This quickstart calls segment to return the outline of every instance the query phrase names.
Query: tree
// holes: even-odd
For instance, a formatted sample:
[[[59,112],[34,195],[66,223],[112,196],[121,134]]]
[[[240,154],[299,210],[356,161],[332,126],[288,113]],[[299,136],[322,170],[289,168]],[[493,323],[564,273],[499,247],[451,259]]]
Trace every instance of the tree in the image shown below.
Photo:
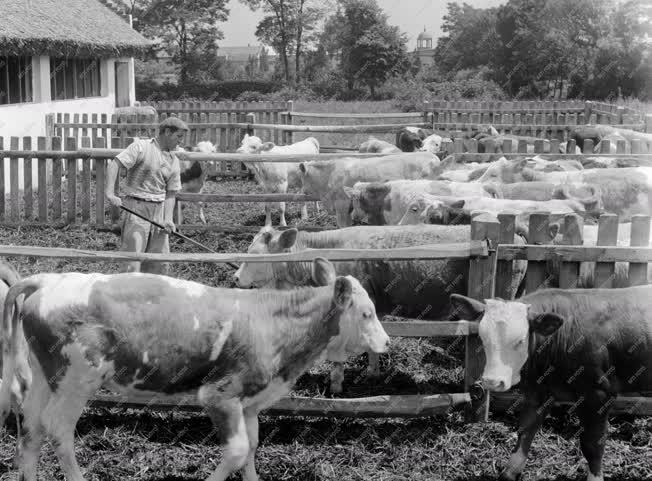
[[[317,22],[322,17],[325,4],[325,0],[240,0],[252,10],[262,9],[267,15],[257,24],[256,35],[264,44],[272,46],[279,55],[283,66],[285,80],[289,83],[295,83],[300,80],[301,60],[306,44],[313,40]],[[294,75],[290,67],[290,58],[294,54]]]
[[[406,48],[407,38],[397,27],[388,25],[387,16],[374,0],[340,0],[340,9],[326,21],[322,43],[329,54],[340,56],[340,67],[350,90],[354,89],[357,83],[362,83],[368,87],[372,96],[375,96],[375,90],[391,76],[405,72],[410,66]]]
[[[227,0],[142,0],[137,3],[132,0],[132,11],[139,29],[145,36],[159,41],[159,49],[167,52],[172,56],[172,60],[179,65],[179,83],[184,84],[190,80],[206,80],[213,76],[218,69],[216,41],[224,37],[222,33],[217,27],[215,23],[226,21],[228,17]]]

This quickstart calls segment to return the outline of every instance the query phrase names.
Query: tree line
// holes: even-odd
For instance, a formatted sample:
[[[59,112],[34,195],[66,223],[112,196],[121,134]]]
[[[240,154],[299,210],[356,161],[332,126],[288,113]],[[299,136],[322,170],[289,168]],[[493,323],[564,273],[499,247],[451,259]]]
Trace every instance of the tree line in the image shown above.
[[[476,8],[464,3],[448,2],[442,26],[443,35],[437,40],[433,65],[424,67],[408,49],[407,35],[391,23],[375,0],[238,0],[253,11],[262,11],[263,17],[256,27],[256,35],[262,44],[271,47],[279,55],[276,64],[256,72],[253,64],[238,74],[252,80],[269,80],[282,86],[308,90],[322,97],[348,98],[429,95],[444,98],[486,97],[491,98],[613,98],[619,96],[652,99],[652,5],[644,0],[511,0],[496,8]],[[223,37],[218,24],[228,20],[228,0],[130,0],[135,29],[157,41],[158,50],[168,52],[178,71],[178,84],[198,84],[233,78],[235,74],[217,56],[218,43]]]

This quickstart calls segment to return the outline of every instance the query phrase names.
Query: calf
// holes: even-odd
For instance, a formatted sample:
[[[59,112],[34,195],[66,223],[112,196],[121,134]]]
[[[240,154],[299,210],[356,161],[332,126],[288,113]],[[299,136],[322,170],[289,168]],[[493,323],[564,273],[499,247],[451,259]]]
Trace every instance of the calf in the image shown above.
[[[359,150],[360,153],[379,153],[383,154],[388,153],[397,153],[402,151],[397,147],[388,142],[374,138],[375,137],[370,137],[368,140],[360,145]]]
[[[264,187],[267,193],[287,193],[288,188],[303,189],[297,163],[285,162],[245,162],[246,167],[252,171],[257,182]],[[271,142],[263,143],[259,137],[247,135],[243,137],[240,147],[235,152],[249,154],[256,154],[261,153],[278,155],[291,154],[319,154],[319,143],[315,138],[311,137],[287,146],[277,146]],[[265,225],[272,225],[271,204],[265,202],[265,210],[266,216]],[[279,202],[280,214],[280,226],[286,226],[285,209],[285,202]],[[308,215],[306,203],[302,203],[301,219],[306,220]]]
[[[491,197],[491,187],[483,184],[425,180],[396,180],[382,183],[358,182],[352,188],[344,187],[345,193],[350,197],[352,204],[352,221],[360,221],[367,219],[370,225],[394,225],[398,223],[408,207],[415,199],[420,198],[425,194],[454,196],[459,195],[464,195],[486,197]]]
[[[5,301],[3,356],[5,360],[3,378],[11,381],[16,373],[31,371],[34,380],[26,390],[23,405],[25,431],[19,457],[19,479],[36,481],[38,456],[44,435],[49,435],[67,480],[84,480],[74,454],[74,428],[87,401],[101,386],[136,399],[164,398],[175,393],[196,393],[199,401],[226,440],[221,462],[208,479],[222,481],[241,468],[246,481],[258,480],[253,460],[258,442],[258,414],[289,392],[296,379],[321,356],[355,342],[375,352],[386,352],[389,339],[378,319],[370,298],[355,277],[336,277],[331,264],[324,260],[313,263],[313,275],[324,286],[288,292],[275,292],[216,288],[163,276],[131,273],[112,275],[71,273],[34,275],[12,286]],[[0,419],[4,422],[10,407],[8,381],[0,389]],[[23,331],[31,341],[29,354],[16,342]],[[24,294],[24,302],[14,302]]]
[[[604,477],[602,466],[610,408],[620,392],[651,392],[652,386],[652,285],[618,289],[544,289],[527,295],[516,301],[489,299],[485,304],[457,294],[450,295],[455,317],[470,320],[480,319],[479,334],[487,357],[481,381],[490,391],[503,392],[519,383],[525,400],[522,410],[516,446],[501,476],[503,480],[516,480],[524,469],[530,445],[554,400],[573,402],[581,423],[579,439],[581,449],[588,463],[590,481],[602,481]]]
[[[184,160],[180,160],[180,174],[182,186],[181,192],[186,193],[202,193],[204,189],[205,184],[210,167],[214,162],[205,162]],[[215,146],[209,141],[201,141],[191,150],[194,152],[200,152],[209,153],[216,152]],[[183,202],[177,201],[179,208],[175,209],[178,224],[183,223],[183,219],[182,210],[186,208]],[[204,202],[198,202],[199,212],[199,216],[202,223],[207,224],[203,209]]]

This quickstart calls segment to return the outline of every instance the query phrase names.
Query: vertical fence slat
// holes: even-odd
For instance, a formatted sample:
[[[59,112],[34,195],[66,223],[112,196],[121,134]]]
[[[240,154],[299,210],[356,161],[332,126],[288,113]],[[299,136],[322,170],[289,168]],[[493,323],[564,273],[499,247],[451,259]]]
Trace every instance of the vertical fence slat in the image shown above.
[[[12,222],[18,221],[19,215],[19,158],[13,155],[10,159],[10,218]],[[10,137],[10,150],[19,150],[19,137]]]
[[[618,225],[618,216],[615,214],[602,214],[599,219],[598,230],[597,246],[616,246],[619,223]],[[595,267],[594,280],[594,286],[597,288],[609,288],[613,287],[615,264],[612,262],[597,262]]]
[[[651,220],[650,216],[640,215],[632,215],[630,242],[630,246],[635,247],[645,247],[649,246],[650,240],[650,234]],[[648,263],[629,263],[629,286],[648,284]]]
[[[530,214],[528,231],[530,244],[544,244],[547,242],[549,233],[549,218],[550,214],[547,212],[539,212]],[[526,289],[527,293],[531,293],[539,289],[547,287],[546,266],[546,261],[528,261],[526,277]]]
[[[63,172],[62,165],[62,159],[58,159],[53,159],[52,178],[53,203],[52,212],[53,220],[58,221],[62,218],[62,176]],[[62,151],[62,137],[52,137],[52,151]]]
[[[77,195],[77,158],[66,158],[66,174],[67,187],[66,210],[67,215],[66,218],[68,223],[74,223],[76,219]],[[70,137],[65,139],[65,151],[77,151],[77,137]]]
[[[120,216],[120,209],[116,207],[111,206],[110,213],[111,217],[111,221],[114,225],[119,222]],[[122,139],[118,137],[113,137],[111,140],[111,148],[115,149],[119,149],[124,148],[124,143]],[[120,173],[117,174],[114,186],[114,191],[115,195],[119,196],[120,194],[119,186],[120,180]],[[123,170],[122,168],[119,170]]]
[[[23,161],[23,189],[24,211],[24,219],[28,221],[32,220],[33,212],[33,196],[32,173],[32,166],[33,162],[31,157],[25,157]],[[26,135],[23,139],[23,151],[32,151],[32,138]]]
[[[510,299],[512,291],[513,275],[513,261],[502,261],[498,259],[496,269],[495,295],[504,299]],[[514,243],[515,224],[515,214],[499,214],[497,217],[500,223],[500,235],[499,240],[500,244],[510,244]],[[510,148],[511,150],[511,141]]]
[[[82,221],[90,223],[91,201],[91,161],[90,157],[84,157],[82,160],[82,180],[81,193],[82,197],[81,201]],[[81,138],[81,147],[85,149],[91,147],[91,138],[86,136]]]
[[[103,226],[105,223],[105,191],[106,165],[107,161],[104,159],[94,159],[95,170],[96,190],[95,223],[99,226]],[[100,137],[93,138],[93,148],[105,148],[106,146],[104,138]]]
[[[47,223],[47,213],[48,207],[47,196],[48,188],[47,190],[48,171],[52,170],[47,168],[50,166],[52,161],[49,159],[38,159],[37,169],[38,187],[38,222]],[[48,139],[45,137],[37,137],[37,148],[39,151],[48,150]]]
[[[569,214],[564,217],[563,245],[582,245],[583,237],[583,218],[576,214]],[[559,287],[565,289],[572,289],[578,286],[580,267],[580,262],[562,262],[560,267],[559,280]]]
[[[469,260],[469,282],[468,289],[470,297],[480,300],[494,297],[494,278],[496,271],[496,250],[490,252],[488,258],[473,258]],[[466,337],[465,364],[465,391],[469,391],[474,384],[480,379],[484,367],[485,357],[480,338],[476,335],[470,335]],[[497,247],[500,236],[500,224],[494,215],[483,213],[476,217],[471,223],[471,240],[489,240],[491,247]],[[465,416],[468,421],[484,421],[488,419],[489,396],[487,392],[483,397],[474,401],[466,410]]]
[[[6,219],[5,208],[5,199],[6,195],[5,182],[6,176],[5,161],[4,157],[0,159],[0,219],[4,222]],[[0,136],[0,150],[4,150],[4,137]]]

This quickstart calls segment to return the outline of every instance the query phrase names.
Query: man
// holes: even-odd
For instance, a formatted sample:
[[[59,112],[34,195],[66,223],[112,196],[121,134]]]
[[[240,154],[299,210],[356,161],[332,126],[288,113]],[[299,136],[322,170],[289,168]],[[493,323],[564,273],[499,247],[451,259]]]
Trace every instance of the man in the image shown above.
[[[121,234],[121,251],[136,252],[169,253],[168,233],[177,230],[172,220],[176,193],[181,189],[180,168],[179,161],[174,152],[177,146],[182,143],[188,127],[184,121],[171,116],[160,123],[158,137],[151,139],[137,139],[108,164],[105,190],[108,201],[112,206],[119,207],[123,205],[140,214],[165,226],[165,230],[158,228],[146,221],[129,213],[125,213]],[[160,274],[166,274],[169,266],[165,263],[136,262],[129,262],[124,270]],[[124,200],[114,194],[114,185],[121,166],[127,170]]]

